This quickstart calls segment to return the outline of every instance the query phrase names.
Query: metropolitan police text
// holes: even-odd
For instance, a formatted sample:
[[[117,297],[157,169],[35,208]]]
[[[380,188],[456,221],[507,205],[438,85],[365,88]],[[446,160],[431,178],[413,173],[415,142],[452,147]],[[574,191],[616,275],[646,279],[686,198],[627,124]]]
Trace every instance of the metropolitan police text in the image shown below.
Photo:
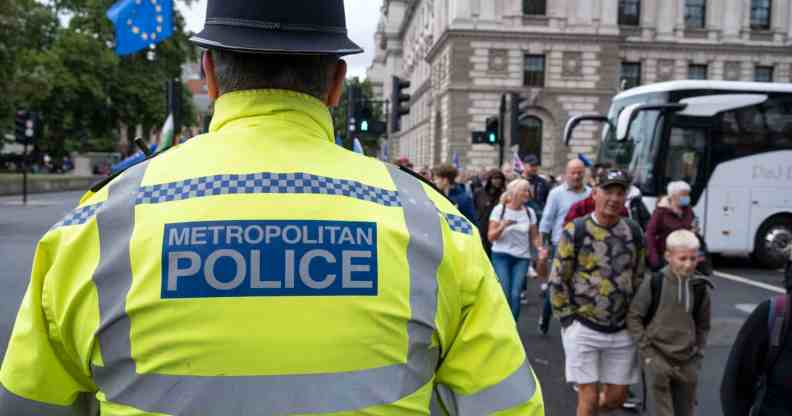
[[[291,295],[296,296],[339,295],[376,295],[376,223],[324,221],[229,221],[213,222],[170,224],[166,225],[163,244],[163,279],[162,295],[166,298]]]

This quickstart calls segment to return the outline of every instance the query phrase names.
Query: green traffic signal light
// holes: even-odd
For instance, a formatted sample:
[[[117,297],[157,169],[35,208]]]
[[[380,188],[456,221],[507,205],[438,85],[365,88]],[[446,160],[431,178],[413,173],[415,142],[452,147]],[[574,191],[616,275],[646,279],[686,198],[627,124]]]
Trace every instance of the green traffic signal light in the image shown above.
[[[367,132],[369,129],[369,125],[367,120],[363,120],[361,123],[360,130],[363,132]]]
[[[493,144],[497,142],[497,137],[495,133],[490,133],[488,136],[488,141]]]

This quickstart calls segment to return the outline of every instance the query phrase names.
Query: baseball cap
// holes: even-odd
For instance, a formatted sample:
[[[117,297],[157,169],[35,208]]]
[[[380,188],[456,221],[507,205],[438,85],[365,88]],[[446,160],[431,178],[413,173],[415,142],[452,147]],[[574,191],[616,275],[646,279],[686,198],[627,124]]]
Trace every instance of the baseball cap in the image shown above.
[[[626,190],[630,188],[632,181],[628,173],[622,170],[615,169],[611,169],[604,172],[598,176],[597,181],[597,186],[601,188],[607,187],[611,185],[620,185]]]
[[[530,154],[525,157],[523,161],[525,164],[535,166],[540,164],[539,160],[537,156],[533,154]]]

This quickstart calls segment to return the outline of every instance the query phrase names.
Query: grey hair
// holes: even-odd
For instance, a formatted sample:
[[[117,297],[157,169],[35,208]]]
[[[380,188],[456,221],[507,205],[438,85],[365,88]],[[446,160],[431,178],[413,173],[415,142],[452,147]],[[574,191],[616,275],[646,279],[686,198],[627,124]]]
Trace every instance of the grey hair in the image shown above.
[[[279,55],[242,53],[224,50],[212,50],[218,86],[221,94],[237,91],[257,89],[284,89],[304,93],[321,100],[327,97],[332,80],[334,67],[338,60],[338,56],[328,55]]]
[[[530,182],[521,178],[519,178],[512,181],[506,186],[506,190],[501,194],[500,202],[505,205],[508,199],[514,196],[522,187],[526,186],[530,187]]]
[[[685,249],[698,250],[700,247],[700,243],[697,236],[692,231],[681,229],[670,233],[666,239],[666,250],[670,251],[674,249]]]
[[[683,192],[690,192],[691,188],[689,184],[683,181],[675,181],[668,184],[667,188],[667,192],[669,196]]]

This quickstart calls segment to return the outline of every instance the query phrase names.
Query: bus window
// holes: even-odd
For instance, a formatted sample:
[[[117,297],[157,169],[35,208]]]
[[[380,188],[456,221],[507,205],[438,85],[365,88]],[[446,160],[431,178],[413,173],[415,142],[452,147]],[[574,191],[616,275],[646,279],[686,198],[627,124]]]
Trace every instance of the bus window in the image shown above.
[[[697,185],[706,153],[706,131],[701,128],[686,128],[674,126],[672,127],[669,139],[668,152],[666,159],[665,173],[664,177],[667,182],[683,180],[693,187]]]
[[[716,119],[716,126],[713,130],[712,153],[712,169],[722,163],[738,158],[760,153],[767,150],[767,130],[763,113],[755,106],[724,113]]]
[[[655,195],[657,191],[655,188],[655,179],[654,175],[658,152],[660,147],[663,124],[666,117],[659,112],[652,112],[648,111],[640,114],[630,131],[635,147],[629,167],[629,170],[633,176],[634,183],[646,195]]]
[[[765,116],[769,134],[769,144],[770,150],[787,150],[792,149],[792,100],[788,99],[775,99],[767,102],[765,106]]]

